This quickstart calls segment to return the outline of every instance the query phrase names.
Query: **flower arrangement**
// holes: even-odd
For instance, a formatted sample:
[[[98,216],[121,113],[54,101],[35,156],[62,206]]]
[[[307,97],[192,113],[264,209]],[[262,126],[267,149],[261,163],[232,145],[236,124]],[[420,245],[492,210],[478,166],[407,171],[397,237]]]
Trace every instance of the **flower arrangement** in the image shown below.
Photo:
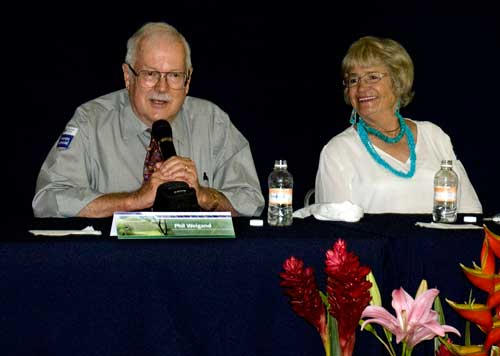
[[[325,266],[325,272],[327,276],[327,294],[321,292],[318,288],[313,268],[304,266],[303,261],[292,256],[283,263],[283,270],[280,274],[281,280],[280,285],[284,288],[284,292],[289,298],[292,309],[299,315],[315,327],[319,333],[327,356],[332,356],[336,355],[349,356],[353,354],[355,339],[355,334],[362,312],[369,302],[371,298],[369,290],[372,284],[366,278],[370,272],[370,268],[360,265],[358,256],[348,251],[344,240],[338,239],[330,250],[326,251]]]
[[[455,328],[440,323],[440,315],[431,308],[439,292],[436,288],[428,289],[426,281],[422,281],[414,299],[402,288],[392,291],[392,305],[396,313],[395,317],[381,306],[381,298],[377,284],[369,267],[361,266],[358,257],[352,252],[348,252],[345,241],[339,238],[325,254],[325,272],[327,276],[327,294],[321,292],[317,286],[314,270],[310,267],[305,267],[303,261],[291,255],[283,264],[283,270],[280,274],[280,283],[289,299],[290,304],[295,313],[314,326],[319,333],[327,356],[351,356],[353,352],[357,327],[371,332],[385,347],[391,356],[396,356],[396,352],[391,342],[395,334],[396,343],[401,345],[401,356],[410,356],[415,346],[422,341],[444,336],[448,331],[461,335]],[[441,356],[451,355],[448,348],[442,344],[436,355]],[[383,328],[385,340],[380,337],[372,324],[379,324]]]
[[[477,356],[500,355],[500,267],[496,274],[495,259],[500,257],[500,236],[495,234],[484,225],[485,235],[480,255],[480,266],[474,264],[473,269],[460,264],[463,271],[470,282],[476,287],[486,292],[488,296],[485,304],[476,303],[473,300],[463,304],[459,304],[447,299],[447,303],[462,317],[468,321],[474,323],[486,336],[483,344],[479,345],[471,345],[470,341],[470,337],[467,337],[465,345],[456,345],[447,340],[441,339],[441,341],[451,353],[453,355],[473,355]]]
[[[299,315],[315,327],[319,333],[327,356],[349,356],[353,354],[357,324],[361,325],[361,329],[371,332],[384,346],[391,356],[397,355],[392,342],[395,335],[396,344],[401,344],[401,356],[411,356],[415,346],[423,341],[438,338],[441,343],[436,349],[435,356],[500,356],[500,268],[496,269],[496,258],[500,258],[500,237],[484,226],[485,235],[480,256],[480,267],[475,264],[472,268],[459,264],[469,281],[476,287],[487,293],[486,304],[477,303],[473,300],[462,304],[446,299],[447,303],[462,317],[468,321],[467,328],[472,321],[485,335],[484,343],[479,345],[471,345],[469,330],[466,330],[465,345],[454,344],[445,333],[454,333],[461,336],[458,330],[451,326],[444,325],[444,319],[438,295],[440,291],[436,288],[428,289],[426,280],[422,280],[414,299],[402,287],[392,292],[392,306],[395,311],[395,317],[382,307],[379,289],[369,267],[360,265],[358,257],[353,253],[348,251],[344,240],[338,239],[325,256],[325,272],[327,276],[327,294],[321,292],[318,288],[313,268],[304,266],[303,261],[292,256],[284,262],[280,285],[284,288],[284,292],[289,298],[292,309]],[[386,339],[379,335],[372,324],[377,324],[382,327]]]

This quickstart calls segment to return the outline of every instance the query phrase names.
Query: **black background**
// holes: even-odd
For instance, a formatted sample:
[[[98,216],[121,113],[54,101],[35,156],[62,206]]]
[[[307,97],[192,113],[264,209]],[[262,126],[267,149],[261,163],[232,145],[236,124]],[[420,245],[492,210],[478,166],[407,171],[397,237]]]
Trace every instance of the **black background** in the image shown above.
[[[487,214],[499,212],[500,174],[498,121],[500,45],[499,16],[497,11],[475,3],[463,8],[407,2],[395,4],[328,3],[311,1],[296,5],[247,2],[230,5],[221,3],[184,5],[136,3],[129,7],[122,4],[111,11],[69,3],[55,10],[44,5],[23,14],[21,22],[9,27],[4,57],[8,59],[4,74],[4,90],[13,95],[4,103],[8,165],[8,176],[14,187],[6,189],[12,214],[19,217],[31,215],[31,205],[37,174],[46,155],[79,105],[89,100],[124,87],[121,69],[126,50],[126,40],[146,21],[167,21],[183,33],[191,46],[194,73],[189,94],[213,101],[229,114],[233,122],[250,142],[262,189],[267,200],[267,179],[275,159],[286,159],[295,179],[294,208],[300,208],[306,191],[313,187],[321,148],[335,135],[348,126],[350,108],[344,103],[340,75],[340,63],[350,44],[361,36],[370,35],[394,38],[407,49],[415,64],[414,101],[402,111],[403,116],[418,120],[434,122],[450,135],[457,155],[464,165]]]

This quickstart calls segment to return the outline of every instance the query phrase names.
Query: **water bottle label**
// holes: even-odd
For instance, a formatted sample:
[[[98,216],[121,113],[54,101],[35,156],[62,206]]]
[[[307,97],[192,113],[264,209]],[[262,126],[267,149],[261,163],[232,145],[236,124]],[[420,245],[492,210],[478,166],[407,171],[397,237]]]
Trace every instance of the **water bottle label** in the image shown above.
[[[436,186],[435,189],[435,200],[441,202],[452,202],[456,201],[457,197],[457,189],[456,187]]]
[[[282,204],[291,205],[292,203],[292,189],[288,188],[287,189],[279,188],[270,188],[269,191],[269,204]]]

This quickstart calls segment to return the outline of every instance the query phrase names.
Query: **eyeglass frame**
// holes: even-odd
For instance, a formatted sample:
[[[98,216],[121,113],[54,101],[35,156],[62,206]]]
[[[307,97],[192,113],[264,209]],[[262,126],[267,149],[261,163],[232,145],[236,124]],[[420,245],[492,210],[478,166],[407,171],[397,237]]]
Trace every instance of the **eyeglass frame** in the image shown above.
[[[187,83],[188,82],[190,77],[188,73],[184,72],[174,71],[162,72],[154,70],[146,70],[144,69],[137,72],[132,66],[132,65],[127,62],[124,63],[129,67],[129,68],[134,75],[135,77],[140,78],[140,73],[143,72],[152,72],[160,74],[156,82],[151,86],[144,86],[142,87],[148,88],[152,88],[157,85],[159,81],[163,78],[166,80],[170,88],[174,90],[181,90],[185,88]],[[180,88],[173,88],[169,82],[168,77],[168,75],[173,73],[184,75],[185,79],[184,80],[183,86]]]
[[[390,76],[390,73],[379,72],[375,71],[371,71],[359,76],[355,77],[357,80],[356,84],[350,85],[349,85],[348,81],[349,79],[348,74],[342,81],[344,87],[348,88],[352,88],[357,86],[360,84],[361,80],[363,80],[365,84],[374,84],[378,82],[387,76]],[[377,80],[370,82],[363,78],[371,74],[379,74],[380,76]]]

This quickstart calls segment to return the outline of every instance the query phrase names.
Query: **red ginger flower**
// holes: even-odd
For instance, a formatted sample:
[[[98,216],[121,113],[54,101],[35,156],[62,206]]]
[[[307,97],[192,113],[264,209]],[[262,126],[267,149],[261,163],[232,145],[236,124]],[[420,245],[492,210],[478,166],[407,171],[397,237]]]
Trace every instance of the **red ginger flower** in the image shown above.
[[[313,325],[319,332],[324,345],[327,345],[328,331],[327,332],[326,313],[325,308],[320,296],[313,269],[310,267],[304,268],[304,262],[292,256],[285,261],[283,265],[284,272],[280,273],[281,280],[280,285],[284,288],[284,292],[290,299],[290,304],[295,313]]]
[[[352,354],[352,350],[354,346],[355,334],[362,312],[369,303],[371,299],[369,290],[372,284],[366,280],[366,276],[370,273],[370,268],[364,266],[360,266],[358,256],[351,252],[347,252],[345,240],[340,239],[333,245],[333,249],[326,252],[325,269],[327,276],[327,290],[328,300],[330,307],[329,313],[337,320],[338,324],[340,346],[344,354]]]

